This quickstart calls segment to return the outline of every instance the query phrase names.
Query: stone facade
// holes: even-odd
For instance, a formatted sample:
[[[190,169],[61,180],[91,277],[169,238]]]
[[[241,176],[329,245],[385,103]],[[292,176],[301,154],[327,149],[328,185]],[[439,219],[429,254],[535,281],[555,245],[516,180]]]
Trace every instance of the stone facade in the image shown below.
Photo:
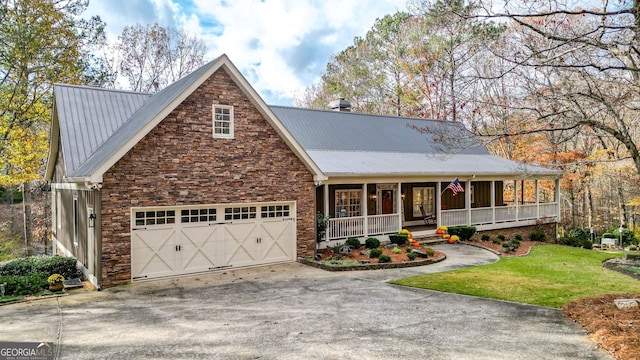
[[[315,250],[315,217],[314,213],[315,191],[313,176],[222,67],[210,77],[108,171],[103,175],[102,206],[102,287],[109,287],[129,283],[131,277],[130,208],[135,207],[283,201],[297,201],[297,257],[312,256]],[[229,105],[234,107],[235,139],[214,139],[212,127],[212,104]]]

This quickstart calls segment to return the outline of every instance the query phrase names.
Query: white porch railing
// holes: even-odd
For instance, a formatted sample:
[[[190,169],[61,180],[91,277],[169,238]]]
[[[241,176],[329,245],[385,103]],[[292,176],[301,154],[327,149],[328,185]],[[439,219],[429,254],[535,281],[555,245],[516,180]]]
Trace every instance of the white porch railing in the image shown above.
[[[329,219],[327,230],[327,240],[344,239],[350,237],[366,237],[375,235],[388,234],[398,232],[400,228],[400,218],[398,214],[387,214],[383,215],[374,215],[366,217],[367,225],[366,233],[364,225],[365,217],[362,216],[358,217],[336,218]]]
[[[459,226],[467,224],[467,209],[459,209],[457,210],[450,210],[442,211],[442,221],[437,222],[447,226]]]
[[[387,214],[383,215],[375,215],[367,217],[368,225],[368,235],[376,235],[387,234],[397,232],[400,227],[398,214]]]

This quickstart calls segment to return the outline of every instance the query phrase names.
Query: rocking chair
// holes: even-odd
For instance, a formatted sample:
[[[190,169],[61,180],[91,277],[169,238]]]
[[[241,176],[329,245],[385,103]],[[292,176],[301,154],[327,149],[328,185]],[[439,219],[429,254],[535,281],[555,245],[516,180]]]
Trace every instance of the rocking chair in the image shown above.
[[[427,215],[424,209],[423,205],[419,205],[419,208],[424,221],[426,225],[436,225],[436,220],[435,215],[431,214]]]

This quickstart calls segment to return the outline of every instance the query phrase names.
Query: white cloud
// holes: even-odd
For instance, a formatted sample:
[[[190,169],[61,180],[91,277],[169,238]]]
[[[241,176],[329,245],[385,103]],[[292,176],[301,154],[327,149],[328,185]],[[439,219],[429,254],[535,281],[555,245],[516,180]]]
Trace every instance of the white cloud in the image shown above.
[[[376,18],[402,10],[406,10],[405,0],[319,0],[291,1],[283,0],[112,0],[93,0],[86,15],[99,14],[106,23],[110,38],[116,38],[125,25],[157,23],[180,27],[204,40],[208,44],[210,60],[225,52],[254,87],[268,103],[289,104],[294,93],[317,80],[324,69],[331,55],[340,51],[352,43],[354,37],[364,35],[372,26]]]

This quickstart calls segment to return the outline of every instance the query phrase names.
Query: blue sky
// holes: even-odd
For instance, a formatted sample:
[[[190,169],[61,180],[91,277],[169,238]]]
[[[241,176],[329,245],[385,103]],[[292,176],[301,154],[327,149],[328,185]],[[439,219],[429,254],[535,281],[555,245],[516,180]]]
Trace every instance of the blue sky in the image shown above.
[[[107,25],[106,31],[110,40],[115,40],[125,26],[137,24],[147,25],[157,22],[161,25],[179,27],[205,41],[209,49],[207,61],[225,52],[268,104],[292,105],[293,96],[318,79],[331,56],[352,44],[354,37],[364,35],[372,26],[376,18],[399,11],[406,11],[406,0],[91,0],[84,17],[99,15]]]

